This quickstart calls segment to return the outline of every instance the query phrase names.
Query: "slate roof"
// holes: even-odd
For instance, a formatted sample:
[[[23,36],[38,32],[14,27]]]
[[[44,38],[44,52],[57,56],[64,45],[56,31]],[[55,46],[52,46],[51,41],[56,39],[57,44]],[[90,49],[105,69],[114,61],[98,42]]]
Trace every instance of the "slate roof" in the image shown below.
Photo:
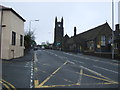
[[[68,39],[67,43],[70,44],[77,43],[81,43],[81,45],[85,45],[85,41],[94,40],[102,30],[104,30],[105,27],[109,27],[110,31],[111,29],[108,23],[107,22],[103,24],[89,30],[82,33],[78,34],[76,36],[72,36],[70,39]]]
[[[77,37],[80,37],[86,40],[86,41],[95,39],[98,35],[100,32],[101,31],[106,27],[106,26],[110,28],[109,24],[106,22],[106,23],[96,27],[84,32],[77,35]]]
[[[11,11],[12,12],[22,20],[25,22],[25,19],[24,19],[15,11],[11,8],[0,5],[0,10],[7,11]]]

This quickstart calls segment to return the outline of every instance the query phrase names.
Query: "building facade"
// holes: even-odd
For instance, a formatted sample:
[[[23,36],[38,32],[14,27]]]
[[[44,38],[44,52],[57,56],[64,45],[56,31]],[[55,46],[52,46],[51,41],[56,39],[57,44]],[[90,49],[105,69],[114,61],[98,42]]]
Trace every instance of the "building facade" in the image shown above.
[[[54,49],[62,49],[62,44],[64,32],[63,22],[63,18],[62,16],[61,21],[58,21],[56,16],[55,20],[55,24],[54,33],[54,44],[53,45]]]
[[[118,24],[116,24],[116,27],[114,33],[114,37],[115,35],[114,40],[114,45],[115,53],[118,53],[120,56],[120,25]]]
[[[0,45],[1,43],[0,47],[1,49],[0,53],[1,55],[1,59],[11,59],[20,57],[24,55],[24,24],[25,20],[17,13],[11,8],[6,7],[2,6],[0,6],[1,11],[2,9],[1,22],[1,38],[0,38],[1,40]]]
[[[111,48],[111,43],[112,29],[110,27],[107,22],[103,24],[91,29],[79,34],[76,34],[76,28],[74,28],[74,36],[73,36],[66,41],[65,40],[64,45],[66,44],[68,51],[79,52],[87,52],[85,51],[90,52],[111,52],[112,46]]]

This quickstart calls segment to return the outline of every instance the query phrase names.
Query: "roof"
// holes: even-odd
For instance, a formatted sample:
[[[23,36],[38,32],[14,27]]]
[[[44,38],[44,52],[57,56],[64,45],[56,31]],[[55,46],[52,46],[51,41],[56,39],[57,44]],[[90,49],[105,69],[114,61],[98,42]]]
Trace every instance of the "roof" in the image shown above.
[[[108,27],[110,31],[111,29],[108,23],[107,22],[103,24],[89,30],[82,33],[78,34],[75,36],[73,36],[69,39],[68,39],[67,43],[69,44],[73,44],[74,42],[78,43],[82,43],[80,44],[84,46],[85,45],[85,41],[94,40],[102,30],[105,30],[103,29],[107,27],[107,29]]]
[[[84,32],[77,35],[77,37],[79,37],[84,38],[87,42],[87,40],[91,40],[95,39],[101,30],[104,30],[102,29],[106,27],[106,26],[110,28],[111,29],[108,23],[107,22],[101,25],[96,27]]]
[[[22,20],[25,22],[25,19],[24,19],[15,11],[11,8],[10,8],[0,5],[0,10],[7,11],[11,11],[12,12]]]
[[[67,34],[63,37],[65,37],[69,38],[69,36]]]

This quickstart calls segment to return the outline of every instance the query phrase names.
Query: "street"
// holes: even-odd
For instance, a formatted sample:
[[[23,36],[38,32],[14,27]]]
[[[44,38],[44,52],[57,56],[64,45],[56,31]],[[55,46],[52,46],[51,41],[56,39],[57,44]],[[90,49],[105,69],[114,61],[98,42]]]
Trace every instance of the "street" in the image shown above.
[[[118,61],[116,60],[104,59],[96,57],[79,54],[75,54],[63,52],[61,51],[50,50],[44,49],[46,50],[38,50],[34,51],[34,55],[32,58],[31,54],[29,57],[26,57],[30,59],[28,60],[28,59],[20,61],[11,61],[7,62],[3,61],[2,65],[3,65],[2,69],[3,71],[2,75],[3,74],[2,78],[10,84],[12,84],[10,87],[12,86],[12,88],[118,88],[118,81],[119,83],[118,76]],[[7,88],[4,84],[3,87]]]

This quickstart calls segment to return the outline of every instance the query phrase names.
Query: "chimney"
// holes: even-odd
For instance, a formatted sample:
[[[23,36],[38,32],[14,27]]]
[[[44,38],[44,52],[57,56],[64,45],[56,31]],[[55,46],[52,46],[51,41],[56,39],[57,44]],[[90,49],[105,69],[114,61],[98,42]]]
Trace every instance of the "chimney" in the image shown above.
[[[119,26],[120,26],[119,24],[116,24],[115,28],[116,26],[115,30],[117,30],[117,32],[120,28]]]
[[[74,36],[76,36],[76,27],[74,27]]]

